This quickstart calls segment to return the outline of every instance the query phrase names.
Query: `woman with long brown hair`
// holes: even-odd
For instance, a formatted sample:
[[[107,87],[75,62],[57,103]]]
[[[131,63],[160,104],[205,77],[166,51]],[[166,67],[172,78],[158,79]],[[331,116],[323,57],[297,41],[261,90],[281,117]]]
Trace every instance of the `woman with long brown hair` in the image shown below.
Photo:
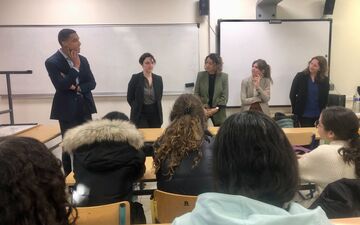
[[[309,206],[320,194],[328,184],[342,178],[349,178],[351,179],[360,178],[360,140],[358,132],[359,128],[359,124],[357,116],[349,109],[343,107],[335,106],[333,107],[329,107],[322,111],[319,121],[316,124],[320,138],[329,141],[329,144],[324,144],[304,155],[298,160],[299,164],[300,176],[302,180],[315,183],[316,189],[315,197],[309,200],[303,200],[302,203],[305,206]]]
[[[321,56],[315,56],[310,60],[306,69],[301,72],[297,73],[293,80],[290,92],[290,98],[292,109],[293,114],[296,115],[301,127],[312,127],[317,119],[318,120],[321,112],[326,106],[328,98],[329,90],[329,80],[327,76],[327,61],[325,57]]]
[[[170,124],[166,129],[164,133],[154,144],[155,154],[155,164],[157,180],[157,186],[159,190],[180,194],[195,195],[213,190],[212,161],[212,149],[213,139],[211,135],[207,130],[207,124],[204,110],[198,97],[191,94],[182,94],[175,102],[170,115]]]

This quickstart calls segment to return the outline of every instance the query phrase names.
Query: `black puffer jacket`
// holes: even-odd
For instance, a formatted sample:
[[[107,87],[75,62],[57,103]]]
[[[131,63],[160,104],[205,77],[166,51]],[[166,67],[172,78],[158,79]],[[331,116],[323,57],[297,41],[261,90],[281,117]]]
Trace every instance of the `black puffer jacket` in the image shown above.
[[[170,180],[166,174],[168,171],[167,166],[168,160],[163,161],[159,170],[156,175],[157,179],[157,188],[160,190],[173,193],[188,195],[198,195],[205,192],[209,192],[214,191],[214,182],[212,169],[213,147],[214,138],[210,136],[206,136],[205,140],[201,146],[202,156],[199,162],[196,167],[192,168],[194,159],[198,153],[194,152],[188,155],[188,157],[184,158],[176,169],[174,174]]]
[[[124,200],[131,201],[133,182],[142,177],[145,171],[145,154],[140,150],[143,145],[143,138],[134,125],[126,121],[121,121],[99,120],[89,122],[85,124],[74,128],[66,132],[63,142],[63,146],[66,151],[74,153],[74,171],[76,183],[75,194],[76,192],[75,201],[82,206],[89,206],[112,203]]]

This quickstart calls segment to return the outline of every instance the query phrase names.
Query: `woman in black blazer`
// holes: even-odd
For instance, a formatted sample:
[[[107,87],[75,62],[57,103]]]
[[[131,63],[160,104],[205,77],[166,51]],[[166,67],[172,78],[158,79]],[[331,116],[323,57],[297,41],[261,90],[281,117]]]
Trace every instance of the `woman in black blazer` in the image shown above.
[[[157,75],[152,72],[156,61],[153,55],[149,53],[144,53],[139,59],[140,66],[142,64],[143,71],[137,74],[133,74],[131,79],[128,84],[127,96],[127,100],[131,108],[130,119],[138,128],[160,128],[163,122],[162,109],[161,101],[163,92],[163,84],[161,76]]]
[[[328,98],[329,90],[329,80],[327,76],[327,60],[322,56],[314,56],[310,61],[307,68],[303,71],[298,73],[293,80],[290,92],[290,97],[292,108],[293,115],[297,115],[301,127],[310,127],[314,126],[315,121],[319,119],[320,114],[322,110],[326,107]]]

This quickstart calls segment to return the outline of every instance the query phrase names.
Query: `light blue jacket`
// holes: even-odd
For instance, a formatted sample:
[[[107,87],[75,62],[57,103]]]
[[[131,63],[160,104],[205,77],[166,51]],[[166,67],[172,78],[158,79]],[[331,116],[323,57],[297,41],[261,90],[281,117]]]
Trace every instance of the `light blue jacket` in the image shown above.
[[[193,211],[175,219],[172,224],[177,225],[237,225],[318,225],[326,225],[331,224],[327,218],[325,212],[319,207],[313,210],[309,210],[296,203],[290,203],[288,211],[284,209],[239,195],[233,195],[217,193],[207,193],[199,195],[199,196]]]

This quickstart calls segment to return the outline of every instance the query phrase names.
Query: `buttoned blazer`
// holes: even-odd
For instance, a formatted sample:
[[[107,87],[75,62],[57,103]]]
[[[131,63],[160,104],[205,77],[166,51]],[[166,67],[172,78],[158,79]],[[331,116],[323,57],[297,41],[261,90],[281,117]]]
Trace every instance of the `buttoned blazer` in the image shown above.
[[[70,67],[67,61],[59,50],[45,61],[45,65],[52,83],[56,91],[53,100],[50,118],[65,121],[72,121],[77,115],[78,108],[85,106],[78,103],[80,102],[85,105],[88,113],[96,113],[96,108],[91,91],[96,88],[96,83],[88,62],[86,58],[80,55],[80,67],[78,72],[73,68]],[[75,91],[70,89],[71,85],[76,85],[76,78],[78,78],[81,91],[81,96]],[[82,99],[78,99],[81,97],[82,95]]]
[[[245,78],[241,83],[241,103],[242,101],[241,111],[245,111],[250,109],[251,104],[256,103],[254,102],[259,102],[260,105],[262,110],[265,114],[270,115],[270,111],[268,103],[270,99],[270,87],[271,83],[270,79],[266,78],[261,78],[259,88],[254,92],[255,87],[254,86],[252,81],[252,77],[250,76],[249,78]]]
[[[131,108],[130,116],[130,120],[136,124],[139,122],[143,105],[144,99],[144,85],[145,85],[143,72],[132,75],[131,79],[128,84],[127,97],[127,101]],[[155,95],[156,104],[158,111],[159,117],[161,124],[163,123],[162,104],[161,102],[163,94],[163,84],[162,77],[156,74],[152,74],[152,78]]]

